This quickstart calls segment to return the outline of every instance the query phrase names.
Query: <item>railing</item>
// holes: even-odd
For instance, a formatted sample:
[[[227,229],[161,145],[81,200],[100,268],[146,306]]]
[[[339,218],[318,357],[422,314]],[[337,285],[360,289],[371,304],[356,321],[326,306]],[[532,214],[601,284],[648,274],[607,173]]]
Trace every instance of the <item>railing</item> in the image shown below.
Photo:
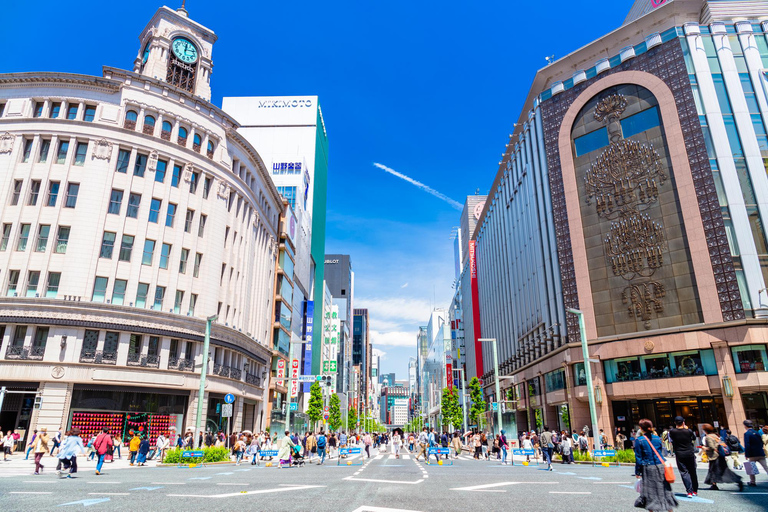
[[[136,121],[128,120],[126,119],[124,122],[124,127],[125,129],[134,130],[136,129]]]
[[[105,364],[116,365],[117,359],[117,351],[82,351],[80,355],[79,362],[84,363]]]
[[[153,135],[154,131],[154,125],[150,125],[144,124],[142,130],[143,133],[149,135]]]
[[[207,155],[209,159],[213,159],[214,153],[214,151],[212,150],[207,150]]]
[[[261,379],[255,375],[253,374],[246,373],[245,379],[246,383],[259,387],[261,386]]]
[[[193,150],[199,153],[200,153],[201,149],[201,145],[199,144],[194,144],[193,142]]]
[[[177,141],[179,145],[187,147],[186,146],[187,142],[187,138],[182,137],[178,137]]]
[[[145,357],[147,358],[143,358],[142,363],[145,359],[146,363],[141,365],[143,366],[151,367],[155,368],[159,368],[160,359],[160,355],[149,355]]]
[[[184,359],[174,356],[169,358],[168,365],[168,369],[175,369],[181,371],[192,371],[194,368],[194,360],[190,359]]]
[[[242,371],[236,368],[231,368],[229,377],[236,380],[240,380],[242,375]]]
[[[18,345],[16,346],[9,346],[7,349],[5,359],[27,360],[42,360],[45,352],[45,346],[37,346],[29,347]]]
[[[213,373],[216,375],[224,377],[229,377],[231,368],[230,367],[221,365],[217,363],[214,363],[214,369]]]
[[[143,356],[138,353],[128,353],[127,366],[133,366],[148,367],[159,368],[160,356],[158,355],[151,355]]]
[[[166,130],[162,130],[161,133],[161,139],[168,141],[172,140],[171,139],[171,132]]]
[[[128,356],[127,361],[127,365],[130,366],[140,366],[141,360],[141,354],[139,353],[129,353]]]

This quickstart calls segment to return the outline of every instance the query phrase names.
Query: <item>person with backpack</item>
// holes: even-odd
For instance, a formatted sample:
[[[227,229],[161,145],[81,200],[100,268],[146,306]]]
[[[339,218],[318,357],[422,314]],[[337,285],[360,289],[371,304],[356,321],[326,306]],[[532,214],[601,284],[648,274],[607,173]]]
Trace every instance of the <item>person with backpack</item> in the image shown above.
[[[62,438],[62,434],[61,429],[59,429],[52,439],[52,446],[50,450],[50,456],[54,456],[54,450],[60,449],[61,442]]]
[[[757,463],[760,463],[768,474],[768,464],[766,461],[766,454],[763,442],[763,436],[755,429],[751,420],[745,420],[743,423],[747,430],[744,436],[744,450],[748,463],[747,473],[750,477],[749,486],[756,486],[756,479]]]
[[[725,442],[728,447],[730,451],[730,457],[733,462],[733,470],[739,470],[744,469],[740,462],[739,454],[744,452],[744,449],[741,444],[739,440],[736,436],[732,435],[731,430],[726,430],[726,437]]]
[[[440,444],[442,448],[448,448],[449,446],[449,438],[447,432],[443,432],[440,439]],[[445,453],[443,458],[447,459],[449,458],[448,453]]]
[[[697,466],[694,448],[696,445],[696,434],[686,426],[684,418],[678,415],[674,420],[676,427],[669,430],[668,434],[674,454],[678,470],[680,474],[686,489],[687,497],[690,498],[697,496],[698,490],[698,479],[696,471]]]
[[[317,450],[317,454],[319,459],[318,465],[323,465],[326,455],[327,439],[325,435],[323,430],[320,431],[316,439]]]
[[[438,444],[438,439],[433,426],[430,431],[428,435],[428,444],[429,448],[437,448]],[[439,462],[439,455],[435,452],[436,462],[440,463]],[[426,457],[427,464],[429,464],[429,453]]]
[[[706,433],[704,441],[705,452],[709,462],[709,469],[704,483],[711,485],[710,490],[719,490],[717,483],[735,483],[739,486],[739,491],[743,491],[744,486],[741,477],[729,469],[726,462],[726,457],[730,454],[730,450],[718,435],[716,429],[710,424],[706,423],[701,425],[702,430]]]

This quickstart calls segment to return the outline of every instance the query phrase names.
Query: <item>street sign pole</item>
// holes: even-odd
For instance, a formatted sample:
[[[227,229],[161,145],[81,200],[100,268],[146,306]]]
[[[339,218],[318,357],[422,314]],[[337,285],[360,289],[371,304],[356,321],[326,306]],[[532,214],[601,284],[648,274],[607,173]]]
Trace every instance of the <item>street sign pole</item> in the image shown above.
[[[598,446],[599,434],[597,414],[595,403],[594,390],[587,342],[584,318],[583,312],[577,309],[569,308],[567,311],[577,316],[578,320],[583,355],[584,365],[588,391],[588,397],[593,433],[593,441],[595,449],[602,448]]]
[[[498,357],[497,340],[494,338],[487,338],[485,339],[479,339],[479,341],[484,342],[491,342],[493,347],[493,353],[495,376],[495,393],[497,402],[501,400],[500,395],[500,378],[499,372]],[[499,433],[503,429],[502,420],[502,415],[500,407],[497,407],[497,413],[498,429]]]
[[[197,411],[195,429],[196,433],[201,433],[201,426],[206,377],[209,360],[209,355],[211,327],[212,322],[217,320],[218,316],[216,315],[207,317],[206,322],[203,351],[203,360],[201,368],[200,384],[199,389],[197,407]]]

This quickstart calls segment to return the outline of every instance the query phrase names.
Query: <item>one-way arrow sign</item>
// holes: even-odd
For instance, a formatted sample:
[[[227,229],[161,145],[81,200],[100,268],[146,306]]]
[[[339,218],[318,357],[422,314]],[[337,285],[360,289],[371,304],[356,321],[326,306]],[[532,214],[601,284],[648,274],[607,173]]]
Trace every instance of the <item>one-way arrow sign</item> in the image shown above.
[[[96,498],[94,499],[86,499],[78,501],[66,503],[58,506],[76,505],[81,504],[86,507],[93,505],[110,501],[110,498]]]
[[[163,488],[163,486],[160,486],[156,487],[141,487],[130,489],[128,489],[132,491],[141,490],[145,490],[150,491]]]

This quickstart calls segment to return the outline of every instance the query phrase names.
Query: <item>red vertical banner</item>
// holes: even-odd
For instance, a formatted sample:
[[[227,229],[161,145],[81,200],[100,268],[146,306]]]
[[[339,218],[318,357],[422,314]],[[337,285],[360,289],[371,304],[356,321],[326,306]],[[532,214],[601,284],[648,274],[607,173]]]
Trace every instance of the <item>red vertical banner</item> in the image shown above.
[[[277,363],[277,378],[280,379],[285,378],[285,360],[281,359],[279,359]]]
[[[452,365],[449,361],[446,365],[446,369],[447,385],[449,392],[452,392],[453,388],[453,374]]]
[[[482,343],[478,340],[481,338],[480,317],[479,304],[478,273],[476,255],[476,242],[473,240],[469,240],[469,258],[471,286],[473,325],[475,342],[476,374],[480,379],[484,373],[484,369],[482,353]]]
[[[299,360],[297,359],[293,359],[291,365],[291,379],[297,379],[299,376]]]

